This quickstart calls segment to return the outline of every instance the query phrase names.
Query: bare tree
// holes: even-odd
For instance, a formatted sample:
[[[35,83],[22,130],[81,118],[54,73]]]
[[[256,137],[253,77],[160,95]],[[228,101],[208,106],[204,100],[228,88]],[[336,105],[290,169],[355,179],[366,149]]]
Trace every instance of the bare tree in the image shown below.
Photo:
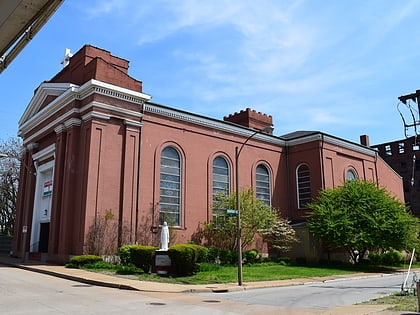
[[[13,235],[16,211],[17,192],[18,190],[19,180],[20,160],[19,158],[22,146],[20,138],[14,137],[10,137],[9,139],[0,141],[0,234],[9,235],[9,236]]]
[[[118,251],[118,247],[125,244],[128,244],[129,234],[128,226],[123,222],[119,222],[111,210],[106,210],[104,214],[98,215],[89,228],[86,241],[86,254],[103,255],[116,255]]]

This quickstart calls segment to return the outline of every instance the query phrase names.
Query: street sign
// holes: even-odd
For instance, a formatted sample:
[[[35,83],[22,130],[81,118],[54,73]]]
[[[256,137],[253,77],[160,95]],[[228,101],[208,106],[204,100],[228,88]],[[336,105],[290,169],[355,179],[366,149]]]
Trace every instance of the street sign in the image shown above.
[[[238,214],[238,210],[231,209],[227,209],[226,212],[226,214],[230,217],[237,216]]]

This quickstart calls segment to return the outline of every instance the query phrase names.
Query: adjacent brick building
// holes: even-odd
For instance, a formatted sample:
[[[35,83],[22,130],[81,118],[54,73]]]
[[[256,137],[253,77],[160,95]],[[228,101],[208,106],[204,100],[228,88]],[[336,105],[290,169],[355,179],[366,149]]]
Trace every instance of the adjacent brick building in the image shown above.
[[[52,79],[41,84],[36,90],[19,123],[19,131],[24,143],[17,214],[13,249],[16,256],[31,252],[42,252],[45,259],[63,262],[71,256],[86,253],[89,247],[89,232],[104,218],[113,223],[119,232],[117,237],[111,240],[116,246],[125,242],[147,244],[156,244],[156,235],[163,220],[168,221],[178,243],[189,241],[201,222],[208,222],[213,219],[212,206],[213,195],[219,191],[234,191],[236,175],[239,171],[239,189],[253,187],[257,197],[280,211],[282,215],[297,224],[304,221],[307,202],[313,199],[321,189],[341,185],[346,179],[357,178],[374,181],[403,201],[402,179],[382,160],[377,151],[364,144],[358,144],[317,131],[299,131],[280,136],[273,135],[271,131],[257,132],[272,126],[272,117],[248,108],[218,120],[151,102],[150,96],[142,92],[142,83],[128,75],[128,61],[111,55],[108,51],[87,45],[70,58],[70,63]],[[316,255],[309,241],[303,241],[297,248],[301,255]],[[241,148],[238,171],[235,167],[235,148]]]
[[[403,178],[404,196],[405,201],[414,216],[420,217],[420,137],[415,136],[419,127],[418,117],[415,117],[419,112],[420,89],[416,92],[398,97],[401,106],[406,106],[412,110],[411,114],[407,118],[402,114],[406,137],[404,139],[373,145],[372,148],[376,149],[381,157]],[[413,135],[409,137],[410,131]]]

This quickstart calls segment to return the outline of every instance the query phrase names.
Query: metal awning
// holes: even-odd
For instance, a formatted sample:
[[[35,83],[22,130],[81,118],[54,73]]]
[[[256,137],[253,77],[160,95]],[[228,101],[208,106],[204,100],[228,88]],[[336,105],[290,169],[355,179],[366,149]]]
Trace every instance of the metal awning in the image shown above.
[[[5,0],[0,2],[0,73],[4,70],[43,26],[65,0]]]

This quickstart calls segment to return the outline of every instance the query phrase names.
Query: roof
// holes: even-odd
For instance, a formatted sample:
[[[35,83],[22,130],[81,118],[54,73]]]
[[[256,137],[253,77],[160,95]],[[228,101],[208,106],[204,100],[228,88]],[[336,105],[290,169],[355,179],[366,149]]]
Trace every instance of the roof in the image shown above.
[[[281,136],[279,137],[285,140],[291,140],[303,137],[305,137],[316,134],[320,134],[322,132],[318,131],[305,131],[299,130]]]

